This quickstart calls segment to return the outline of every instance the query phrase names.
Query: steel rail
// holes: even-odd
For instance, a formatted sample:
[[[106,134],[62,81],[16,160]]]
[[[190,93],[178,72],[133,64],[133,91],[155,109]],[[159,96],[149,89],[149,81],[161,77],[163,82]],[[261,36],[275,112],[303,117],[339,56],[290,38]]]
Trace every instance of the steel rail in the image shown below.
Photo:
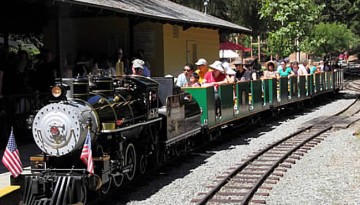
[[[323,128],[319,131],[312,135],[302,142],[290,150],[274,163],[259,179],[248,193],[246,194],[241,203],[243,205],[247,205],[250,201],[255,193],[258,189],[263,183],[267,178],[268,176],[272,174],[276,167],[280,164],[286,159],[293,153],[297,150],[298,150],[302,147],[308,142],[315,138],[315,137],[319,136],[332,128],[332,126],[328,126],[328,127]]]
[[[235,176],[244,169],[250,164],[265,153],[282,143],[312,128],[315,125],[310,125],[300,129],[284,138],[279,140],[276,142],[268,146],[256,154],[232,171],[225,177],[203,197],[195,203],[198,205],[204,205],[212,199],[219,191],[223,187]],[[332,128],[332,126],[328,126],[322,129],[318,132],[310,137],[309,137],[303,142],[299,144],[275,163],[276,165],[275,167],[291,155],[294,151],[298,149],[312,139],[321,134]],[[255,193],[256,191],[266,179],[261,177],[252,188],[245,196],[241,204],[247,204]],[[344,109],[332,116],[337,116],[345,112],[351,108],[355,103],[359,101],[359,95],[353,102]],[[273,172],[275,168],[273,167],[267,171],[264,175],[269,176]]]

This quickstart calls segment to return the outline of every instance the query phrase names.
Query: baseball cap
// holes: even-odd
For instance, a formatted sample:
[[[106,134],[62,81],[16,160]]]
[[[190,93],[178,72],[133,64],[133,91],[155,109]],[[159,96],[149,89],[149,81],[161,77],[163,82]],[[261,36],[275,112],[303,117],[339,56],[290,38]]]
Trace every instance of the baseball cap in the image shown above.
[[[197,66],[202,65],[206,65],[207,63],[207,61],[203,58],[199,58],[201,59],[197,59],[199,60],[195,63]]]
[[[140,59],[136,59],[132,61],[134,69],[135,68],[139,68],[144,69],[143,66],[144,65],[144,61]]]

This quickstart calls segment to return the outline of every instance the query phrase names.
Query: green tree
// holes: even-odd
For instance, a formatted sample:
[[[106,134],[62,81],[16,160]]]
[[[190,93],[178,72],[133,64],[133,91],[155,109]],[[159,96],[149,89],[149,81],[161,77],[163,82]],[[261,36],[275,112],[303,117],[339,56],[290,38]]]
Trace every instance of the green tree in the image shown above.
[[[360,34],[360,0],[340,0],[342,1],[336,0],[316,0],[317,3],[324,3],[325,7],[319,20],[322,22],[328,22],[341,23],[346,25],[353,30],[354,33]]]
[[[269,31],[267,42],[272,54],[278,54],[283,57],[288,56],[291,52],[298,51],[299,47],[297,41],[301,42],[310,33],[312,26],[316,21],[321,13],[323,6],[322,4],[317,4],[312,0],[261,0],[261,8],[260,10],[261,18],[268,18],[268,25]]]
[[[260,1],[256,0],[230,0],[232,1],[227,1],[228,13],[231,22],[238,24],[246,27],[252,29],[252,35],[255,37],[259,35],[261,35],[266,34],[267,28],[267,23],[265,18],[261,19],[260,18],[259,7],[260,9]]]
[[[318,3],[324,3],[325,7],[320,18],[319,19],[319,23],[321,22],[336,23],[341,23],[347,25],[347,27],[351,29],[356,35],[360,36],[360,0],[340,0],[342,1],[336,0],[314,0]],[[358,47],[357,50],[360,50],[360,47]]]
[[[308,39],[303,42],[302,47],[305,51],[314,55],[320,56],[324,56],[326,58],[334,51],[344,51],[355,46],[359,46],[359,41],[355,34],[344,24],[336,23],[323,23],[323,22],[316,25],[312,31]]]

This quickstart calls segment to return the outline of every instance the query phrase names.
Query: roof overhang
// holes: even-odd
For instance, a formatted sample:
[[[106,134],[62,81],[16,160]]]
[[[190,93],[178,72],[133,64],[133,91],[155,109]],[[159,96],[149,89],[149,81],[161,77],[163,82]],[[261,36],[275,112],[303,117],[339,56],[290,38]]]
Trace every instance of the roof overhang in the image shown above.
[[[166,23],[180,25],[185,28],[194,27],[198,27],[216,29],[226,32],[241,33],[249,33],[253,32],[249,29],[227,21],[203,13],[198,11],[172,2],[168,0],[98,0],[56,0],[54,1],[86,6],[87,7],[96,8],[103,10],[111,11],[129,16],[140,17],[152,21],[156,21],[162,23]]]

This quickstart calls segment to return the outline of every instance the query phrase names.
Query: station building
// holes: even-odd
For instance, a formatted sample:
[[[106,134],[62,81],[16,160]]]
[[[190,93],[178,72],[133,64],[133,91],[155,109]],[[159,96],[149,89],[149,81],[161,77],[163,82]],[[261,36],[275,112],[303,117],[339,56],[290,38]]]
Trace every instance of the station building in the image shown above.
[[[167,0],[1,0],[0,5],[0,31],[3,41],[0,47],[9,48],[12,34],[24,34],[28,36],[32,34],[41,35],[43,46],[54,54],[61,76],[65,76],[64,69],[70,55],[74,62],[80,51],[98,55],[103,54],[112,55],[117,48],[122,48],[126,57],[130,59],[138,49],[144,50],[146,59],[150,64],[151,76],[158,76],[170,75],[177,76],[182,70],[185,63],[194,63],[199,58],[206,58],[210,64],[219,58],[220,37],[225,34],[232,33],[251,33],[249,29]],[[34,104],[38,103],[38,96],[34,93],[10,95],[6,96],[0,92],[0,142],[6,142],[12,125],[18,134],[19,142],[26,134],[20,130],[27,129],[26,119],[35,108]],[[0,78],[0,87],[7,88],[14,86],[4,84],[4,80]],[[9,68],[0,65],[0,70]],[[6,78],[6,71],[2,76]]]

